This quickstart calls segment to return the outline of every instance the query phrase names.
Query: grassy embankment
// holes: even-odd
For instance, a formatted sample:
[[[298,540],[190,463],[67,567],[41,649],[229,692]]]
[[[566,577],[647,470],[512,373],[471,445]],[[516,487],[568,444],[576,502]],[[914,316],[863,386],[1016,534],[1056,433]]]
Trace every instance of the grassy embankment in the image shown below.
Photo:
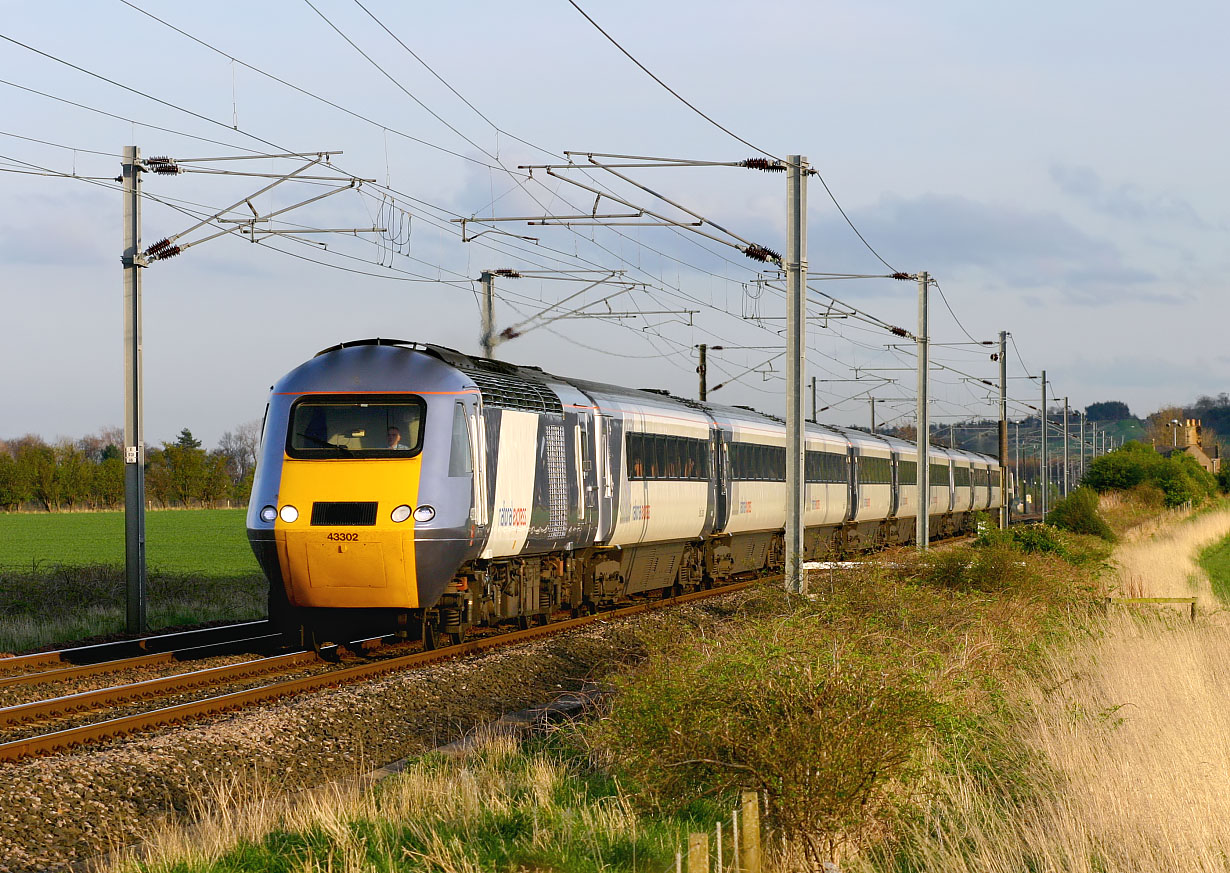
[[[812,574],[813,599],[792,598],[766,586],[742,598],[714,625],[676,625],[645,640],[639,665],[600,676],[618,689],[602,718],[521,747],[496,744],[458,758],[429,757],[370,792],[342,792],[328,801],[282,805],[272,800],[230,811],[203,800],[213,816],[189,835],[164,834],[144,869],[182,873],[284,869],[477,871],[494,869],[663,871],[671,867],[685,833],[727,821],[737,790],[755,787],[766,794],[775,858],[767,869],[803,870],[830,856],[852,864],[882,853],[882,866],[893,866],[916,829],[932,821],[952,773],[1015,804],[1035,796],[1033,752],[1007,726],[1017,717],[1011,690],[1026,670],[1040,668],[1051,648],[1099,616],[1106,544],[1092,537],[1070,537],[1035,528],[1016,542],[995,537],[980,547],[949,547],[922,558],[909,551],[888,553],[852,569]]]
[[[873,564],[812,579],[817,599],[802,603],[765,589],[747,598],[717,627],[680,626],[644,643],[648,655],[637,668],[607,676],[619,689],[603,718],[535,744],[497,742],[457,758],[429,756],[372,791],[342,789],[288,806],[267,785],[265,801],[236,809],[205,800],[206,822],[189,835],[171,830],[143,868],[156,871],[337,870],[668,870],[688,830],[711,830],[732,804],[731,789],[754,786],[768,793],[772,845],[786,848],[768,869],[801,871],[834,857],[845,871],[1063,871],[1223,870],[1230,855],[1227,734],[1230,730],[1230,625],[1195,557],[1230,531],[1230,509],[1160,515],[1118,497],[1103,506],[1122,540],[1108,568],[1106,547],[1091,538],[1062,537],[1063,554],[1038,550],[1057,544],[1044,529],[1023,535],[1020,543],[943,550],[926,559],[897,553]],[[1101,610],[1104,593],[1149,597],[1197,596],[1202,609],[1197,620],[1158,605]]]
[[[0,514],[0,651],[14,652],[119,632],[125,625],[124,521],[122,512]],[[153,511],[147,514],[148,616],[152,629],[215,621],[240,621],[264,617],[266,585],[246,540],[244,510]]]

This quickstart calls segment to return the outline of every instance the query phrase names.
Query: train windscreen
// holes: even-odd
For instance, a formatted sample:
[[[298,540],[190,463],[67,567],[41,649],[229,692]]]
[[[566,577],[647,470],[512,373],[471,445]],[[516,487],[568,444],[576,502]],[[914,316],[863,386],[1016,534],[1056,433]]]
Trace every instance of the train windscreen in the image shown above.
[[[295,404],[291,414],[291,425],[287,440],[287,452],[290,457],[303,459],[334,458],[409,458],[417,454],[421,448],[425,404],[421,398],[411,396],[392,398],[381,396],[377,398],[357,398],[315,397],[302,399]]]

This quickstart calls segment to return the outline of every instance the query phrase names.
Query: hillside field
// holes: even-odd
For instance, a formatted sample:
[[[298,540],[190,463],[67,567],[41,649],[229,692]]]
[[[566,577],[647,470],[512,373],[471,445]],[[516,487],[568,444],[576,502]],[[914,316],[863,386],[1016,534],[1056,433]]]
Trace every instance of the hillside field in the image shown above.
[[[260,571],[247,541],[244,509],[203,509],[199,510],[155,510],[146,513],[147,562],[151,571],[217,577],[237,577],[259,575]],[[124,566],[124,516],[122,512],[98,512],[94,513],[26,513],[0,514],[0,569],[28,571],[57,564],[72,565],[102,564]]]

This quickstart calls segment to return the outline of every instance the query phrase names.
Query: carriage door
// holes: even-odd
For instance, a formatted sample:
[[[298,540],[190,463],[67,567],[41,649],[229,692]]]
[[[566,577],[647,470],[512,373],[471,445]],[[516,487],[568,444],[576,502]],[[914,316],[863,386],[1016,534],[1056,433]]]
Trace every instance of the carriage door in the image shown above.
[[[472,498],[471,521],[474,526],[484,529],[489,523],[488,472],[486,435],[481,404],[476,404],[466,417],[466,424],[473,461],[472,466]]]
[[[611,436],[611,417],[598,413],[593,418],[594,441],[593,464],[594,469],[592,480],[588,478],[586,487],[590,495],[587,499],[593,501],[592,505],[596,507],[596,542],[608,542],[613,531],[614,519],[614,496]]]
[[[724,531],[730,519],[728,515],[730,471],[726,463],[726,456],[721,429],[711,427],[710,444],[710,455],[712,467],[710,475],[713,486],[714,501],[711,531]]]

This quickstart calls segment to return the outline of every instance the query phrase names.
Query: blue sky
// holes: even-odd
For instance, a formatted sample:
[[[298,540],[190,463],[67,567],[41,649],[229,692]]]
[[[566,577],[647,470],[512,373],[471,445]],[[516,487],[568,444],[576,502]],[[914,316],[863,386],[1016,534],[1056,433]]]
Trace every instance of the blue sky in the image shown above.
[[[338,235],[258,246],[226,236],[145,270],[146,433],[155,444],[188,427],[207,441],[262,413],[269,384],[315,351],[339,341],[380,334],[478,350],[475,279],[482,269],[620,269],[639,286],[610,300],[613,311],[698,311],[633,319],[565,319],[499,347],[499,356],[567,374],[695,395],[694,344],[747,346],[712,355],[711,385],[753,368],[712,398],[781,412],[782,360],[757,368],[781,342],[780,299],[754,285],[758,266],[732,249],[663,228],[578,229],[498,225],[535,243],[494,234],[463,244],[450,217],[590,210],[593,196],[517,175],[517,164],[554,162],[565,149],[731,161],[754,153],[682,105],[616,50],[568,2],[432,4],[363,0],[364,7],[447,82],[443,85],[352,0],[187,6],[158,1],[0,2],[2,35],[149,95],[143,97],[1,40],[0,170],[40,168],[101,178],[117,174],[123,146],[184,158],[337,148],[339,171],[378,181],[285,217],[306,227],[369,227],[395,214],[396,244]],[[1225,95],[1230,78],[1219,43],[1230,22],[1225,4],[892,2],[590,3],[580,5],[646,66],[725,127],[774,155],[807,154],[868,242],[897,270],[932,272],[963,327],[934,299],[933,338],[942,344],[1014,334],[1013,377],[1047,368],[1055,393],[1077,405],[1117,398],[1138,414],[1226,389]],[[109,184],[0,171],[0,292],[10,329],[0,354],[1,435],[77,436],[122,422],[121,195]],[[740,169],[637,170],[634,178],[746,238],[780,250],[784,231],[784,179]],[[809,370],[823,380],[884,375],[880,398],[912,396],[911,357],[883,348],[896,339],[856,321],[813,326]],[[870,274],[888,271],[855,237],[816,180],[809,190],[809,260],[813,272]],[[145,191],[196,212],[217,210],[263,186],[263,179],[191,175],[144,178]],[[914,327],[915,285],[877,278],[815,285],[893,324]],[[576,281],[501,280],[497,325],[510,325],[583,286]],[[933,420],[993,415],[982,389],[945,370],[935,375]],[[867,382],[820,385],[828,421],[867,424]],[[144,204],[144,244],[184,229],[195,219],[152,200]],[[935,358],[981,379],[997,375],[986,348],[937,346]],[[279,209],[320,190],[285,185],[255,203]],[[366,121],[270,80],[229,57],[255,66],[371,121]],[[254,172],[287,172],[293,164],[262,158],[241,164]],[[664,205],[610,177],[611,188],[652,209]],[[879,418],[911,419],[910,403],[884,401]],[[1012,395],[1036,404],[1036,383],[1014,377]],[[221,55],[145,16],[141,9],[221,50]],[[600,287],[577,300],[590,303],[612,291]]]

